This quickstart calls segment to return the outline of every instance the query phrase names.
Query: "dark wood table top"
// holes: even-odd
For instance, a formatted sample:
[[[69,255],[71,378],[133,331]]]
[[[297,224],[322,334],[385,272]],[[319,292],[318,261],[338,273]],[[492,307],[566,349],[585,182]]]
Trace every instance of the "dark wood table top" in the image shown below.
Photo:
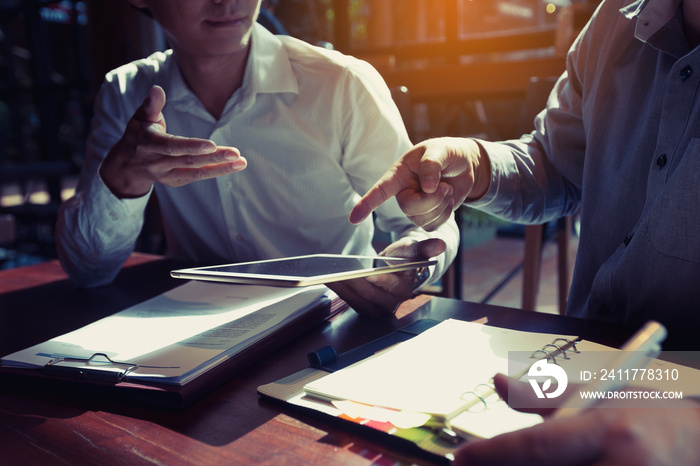
[[[435,458],[389,445],[376,437],[346,430],[262,399],[257,394],[256,388],[307,367],[306,353],[330,343],[341,353],[423,318],[442,319],[451,317],[515,329],[578,335],[617,347],[632,333],[625,328],[558,316],[426,296],[421,296],[403,304],[395,316],[376,319],[362,317],[349,310],[308,331],[262,359],[255,361],[235,377],[186,409],[175,412],[65,393],[48,392],[36,384],[26,385],[7,375],[0,377],[0,463],[5,464],[253,464],[432,464]],[[169,277],[168,271],[178,265],[159,257],[136,254],[132,257],[113,284],[92,289],[82,289],[70,282],[55,261],[23,268],[0,271],[0,355],[5,355],[70,331],[159,294],[184,282]]]

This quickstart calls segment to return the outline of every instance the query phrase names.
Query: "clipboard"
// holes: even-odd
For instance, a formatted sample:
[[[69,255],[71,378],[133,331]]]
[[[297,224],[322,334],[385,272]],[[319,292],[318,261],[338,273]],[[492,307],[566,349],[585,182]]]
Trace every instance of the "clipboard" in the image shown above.
[[[161,383],[157,380],[130,379],[129,374],[139,369],[149,367],[127,360],[114,358],[105,353],[96,352],[86,357],[61,356],[52,358],[42,367],[23,367],[17,364],[7,364],[0,360],[0,380],[6,378],[15,386],[37,391],[53,393],[71,398],[81,398],[178,411],[182,410],[232,378],[242,370],[312,327],[349,307],[344,301],[333,294],[326,296],[295,314],[278,328],[250,344],[207,365],[204,370],[180,384]]]

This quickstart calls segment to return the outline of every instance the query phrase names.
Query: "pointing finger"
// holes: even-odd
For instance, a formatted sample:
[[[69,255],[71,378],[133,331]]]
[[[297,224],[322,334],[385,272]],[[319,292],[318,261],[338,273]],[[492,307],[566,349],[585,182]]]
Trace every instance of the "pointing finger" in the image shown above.
[[[358,224],[364,220],[377,208],[389,199],[405,189],[411,187],[417,190],[419,187],[419,183],[415,168],[418,164],[424,152],[424,147],[419,145],[414,147],[401,157],[368,191],[358,202],[352,211],[349,218],[350,222],[354,224]]]
[[[399,175],[395,167],[392,167],[358,202],[351,212],[349,219],[351,223],[358,224],[364,220],[377,208],[389,199],[399,193],[403,188]]]

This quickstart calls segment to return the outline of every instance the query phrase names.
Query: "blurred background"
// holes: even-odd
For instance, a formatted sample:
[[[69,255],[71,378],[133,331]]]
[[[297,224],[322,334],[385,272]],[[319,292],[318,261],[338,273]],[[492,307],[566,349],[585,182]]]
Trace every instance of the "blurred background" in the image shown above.
[[[263,0],[261,21],[268,29],[365,59],[378,69],[392,91],[413,142],[436,136],[474,136],[491,139],[514,138],[527,131],[536,112],[541,109],[554,78],[564,70],[564,54],[597,5],[598,0]],[[84,141],[89,130],[93,99],[105,73],[117,66],[167,48],[166,40],[155,23],[122,0],[1,0],[0,5],[0,269],[55,259],[53,231],[58,204],[73,195],[76,179],[83,160]],[[449,276],[441,284],[440,294],[493,303],[499,293],[511,296],[501,301],[509,306],[522,298],[528,267],[525,244],[527,230],[463,208],[458,213],[463,239],[459,257]],[[568,281],[557,252],[547,253],[547,244],[562,246],[560,231],[565,230],[564,256],[575,257],[575,218],[567,224],[547,225],[529,233],[536,238],[530,274],[540,292],[540,306],[555,311],[562,305],[557,300],[557,281]],[[163,252],[156,230],[146,229],[136,249],[152,253]],[[541,304],[548,292],[554,296],[553,304]],[[548,261],[557,262],[550,273]]]

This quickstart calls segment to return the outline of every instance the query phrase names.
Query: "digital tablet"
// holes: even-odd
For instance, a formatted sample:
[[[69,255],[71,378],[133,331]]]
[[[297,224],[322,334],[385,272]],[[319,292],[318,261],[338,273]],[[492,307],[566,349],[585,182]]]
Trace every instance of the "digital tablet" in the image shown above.
[[[250,262],[174,270],[170,272],[172,277],[176,278],[289,287],[298,287],[315,285],[380,274],[420,268],[435,264],[438,261],[375,256],[339,255],[329,254],[310,255]]]

